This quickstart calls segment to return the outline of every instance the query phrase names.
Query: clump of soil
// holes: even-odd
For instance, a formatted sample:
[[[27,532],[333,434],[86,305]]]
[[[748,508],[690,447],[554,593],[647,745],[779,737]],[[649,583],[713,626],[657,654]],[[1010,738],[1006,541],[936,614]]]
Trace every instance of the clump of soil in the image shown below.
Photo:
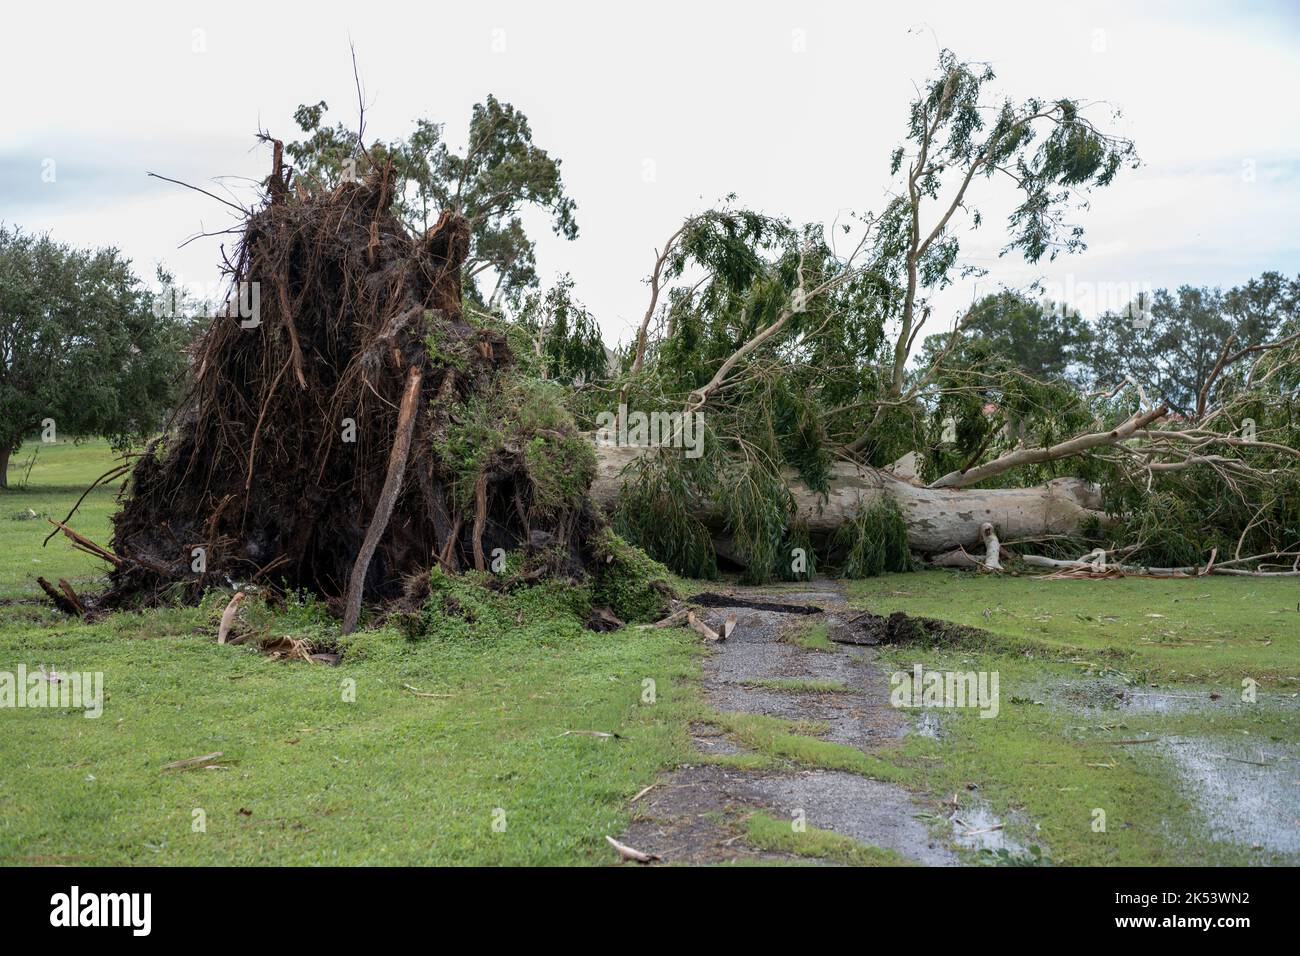
[[[862,612],[830,628],[828,634],[829,639],[837,643],[870,646],[882,644],[909,644],[918,643],[932,645],[967,643],[972,641],[987,642],[992,638],[988,632],[943,620],[911,616],[900,611],[883,616],[868,612]]]

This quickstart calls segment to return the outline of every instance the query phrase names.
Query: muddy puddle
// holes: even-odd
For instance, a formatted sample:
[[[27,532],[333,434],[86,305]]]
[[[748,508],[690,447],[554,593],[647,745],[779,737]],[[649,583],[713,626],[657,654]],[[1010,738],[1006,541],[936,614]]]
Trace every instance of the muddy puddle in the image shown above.
[[[1300,695],[1257,690],[1255,703],[1241,700],[1241,687],[1204,685],[1142,685],[1111,677],[1066,677],[1058,680],[1018,687],[1014,693],[1017,698],[1083,714],[1094,714],[1105,711],[1174,716],[1208,714],[1230,715],[1249,712],[1261,706],[1300,713]]]
[[[965,849],[993,851],[1005,850],[1014,855],[1025,855],[1027,848],[1007,833],[1005,821],[999,817],[983,802],[974,802],[955,811],[949,817],[953,842]]]
[[[1214,839],[1259,849],[1264,855],[1260,861],[1300,864],[1300,746],[1245,735],[1235,736],[1174,736],[1163,739],[1158,746],[1160,755],[1174,763],[1184,788],[1192,796]],[[1269,855],[1281,856],[1280,860],[1268,859]]]

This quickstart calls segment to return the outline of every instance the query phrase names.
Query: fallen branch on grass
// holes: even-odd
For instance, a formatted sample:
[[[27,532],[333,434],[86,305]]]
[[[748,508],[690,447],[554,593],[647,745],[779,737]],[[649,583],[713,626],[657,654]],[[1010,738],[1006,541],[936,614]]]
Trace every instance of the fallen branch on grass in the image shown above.
[[[183,770],[192,769],[212,762],[224,756],[224,752],[214,752],[205,755],[179,760],[165,765],[161,770]]]
[[[1139,576],[1169,578],[1201,577],[1208,574],[1215,575],[1262,577],[1300,577],[1300,570],[1278,571],[1251,570],[1226,566],[1244,561],[1258,560],[1269,555],[1214,564],[1213,559],[1205,566],[1163,567],[1151,567],[1128,564],[1107,564],[1101,548],[1076,560],[1063,560],[1034,555],[1025,555],[1022,559],[1027,566],[1053,570],[1059,572],[1045,578]]]
[[[59,579],[59,589],[55,588],[50,582],[43,577],[38,576],[36,580],[38,584],[59,610],[71,616],[85,617],[86,609],[66,580]]]
[[[662,857],[656,854],[649,854],[626,845],[606,835],[605,840],[616,850],[623,861],[632,861],[644,864],[662,860]]]

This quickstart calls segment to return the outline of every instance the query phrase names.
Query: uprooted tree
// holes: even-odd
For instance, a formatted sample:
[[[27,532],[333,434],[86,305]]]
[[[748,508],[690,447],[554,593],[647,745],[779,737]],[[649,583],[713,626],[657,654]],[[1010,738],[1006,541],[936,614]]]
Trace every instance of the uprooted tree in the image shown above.
[[[519,375],[502,330],[470,322],[461,309],[461,270],[469,244],[468,222],[448,211],[429,230],[413,235],[393,212],[394,180],[392,163],[377,164],[360,179],[326,189],[293,191],[278,141],[265,204],[249,214],[231,270],[233,306],[200,337],[193,351],[189,392],[167,430],[134,462],[124,505],[115,517],[112,548],[97,552],[115,565],[106,607],[174,594],[194,600],[209,586],[264,584],[321,594],[343,616],[345,632],[356,625],[362,602],[421,601],[432,569],[499,571],[502,589],[549,576],[595,579],[597,592],[639,558],[610,534],[585,494],[595,467],[593,451],[562,406],[557,388]]]

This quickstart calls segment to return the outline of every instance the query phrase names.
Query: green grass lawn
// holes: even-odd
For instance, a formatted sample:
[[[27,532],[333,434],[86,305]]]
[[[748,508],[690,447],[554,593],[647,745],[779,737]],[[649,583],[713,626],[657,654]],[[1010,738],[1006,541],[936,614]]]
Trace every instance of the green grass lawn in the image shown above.
[[[564,632],[552,643],[539,627],[456,643],[427,641],[411,644],[389,629],[362,634],[339,667],[272,660],[249,648],[217,645],[213,639],[219,608],[163,610],[84,626],[55,619],[7,621],[0,642],[0,671],[41,664],[62,672],[103,671],[106,700],[101,718],[51,709],[0,709],[0,863],[53,862],[179,864],[547,864],[611,861],[602,836],[620,832],[629,798],[659,770],[685,757],[688,745],[682,714],[689,704],[694,642],[682,631]],[[168,762],[221,751],[220,770],[163,771]],[[620,733],[620,739],[563,734],[592,730]],[[205,818],[206,832],[195,832],[196,810]],[[647,702],[645,680],[654,680],[653,702]]]
[[[42,595],[35,578],[42,576],[55,583],[62,576],[78,589],[93,584],[107,571],[104,562],[72,548],[60,532],[43,548],[42,541],[54,528],[46,519],[62,520],[88,486],[117,462],[105,440],[91,440],[78,445],[66,440],[51,444],[28,442],[10,458],[9,489],[0,492],[0,599]],[[94,541],[107,546],[111,533],[111,520],[119,481],[97,488],[87,496],[70,525]],[[36,456],[29,473],[28,463]]]
[[[1149,579],[1053,580],[944,571],[904,573],[847,583],[851,604],[883,614],[899,610],[989,630],[1009,646],[1036,647],[1060,657],[1092,657],[1144,677],[1239,686],[1246,676],[1276,688],[1300,688],[1300,585],[1295,578],[1253,579],[1228,576],[1165,580]]]
[[[928,571],[846,583],[852,605],[881,613],[896,611],[959,622],[991,632],[992,638],[936,647],[895,646],[881,649],[881,666],[906,672],[917,662],[931,670],[999,672],[1001,708],[996,718],[986,720],[971,710],[944,709],[941,739],[911,736],[893,759],[904,772],[901,778],[916,790],[984,802],[1008,821],[1008,828],[1022,843],[1046,846],[1054,863],[1084,865],[1155,865],[1293,863],[1287,856],[1210,838],[1208,825],[1170,764],[1152,744],[1117,744],[1113,741],[1152,737],[1294,744],[1300,739],[1300,712],[1290,699],[1300,681],[1300,587],[1285,579],[1206,578],[1193,580],[1048,580]],[[1116,707],[1113,690],[1129,695],[1153,689],[1210,704],[1210,693],[1235,703],[1245,676],[1259,681],[1257,706],[1190,707],[1185,713],[1146,712]],[[1097,809],[1106,813],[1106,830],[1093,828]]]
[[[37,573],[91,587],[104,569],[58,537],[41,549],[49,523],[15,518],[29,509],[61,519],[89,482],[113,464],[106,444],[42,446],[27,489],[0,493],[0,670],[101,671],[106,694],[101,718],[57,709],[0,708],[0,863],[270,864],[613,863],[602,836],[621,832],[632,795],[677,763],[710,759],[744,768],[832,767],[904,784],[925,795],[986,803],[1022,845],[1041,844],[1058,864],[1277,863],[1265,853],[1213,840],[1167,763],[1146,746],[1116,745],[1115,739],[1176,734],[1295,744],[1298,710],[1280,703],[1300,686],[1300,616],[1295,582],[1214,578],[1180,581],[1054,581],[929,571],[846,583],[852,604],[879,612],[902,610],[979,627],[992,637],[951,646],[882,648],[882,667],[999,671],[1001,710],[996,720],[947,710],[939,740],[913,735],[875,755],[816,738],[817,725],[756,715],[710,713],[695,690],[700,643],[679,628],[594,633],[538,602],[507,626],[410,641],[396,627],[361,631],[344,642],[340,667],[272,660],[248,646],[218,646],[213,639],[226,595],[212,594],[202,607],[113,615],[91,624],[72,621],[49,608],[33,581]],[[1066,690],[1161,685],[1176,691],[1238,693],[1243,675],[1260,681],[1261,707],[1163,714],[1069,705]],[[756,845],[850,862],[893,863],[839,837],[812,831],[796,842],[759,814],[746,831]],[[293,605],[274,619],[276,633],[338,640],[336,624],[311,605]],[[691,752],[689,722],[709,722],[734,735],[750,752],[707,759]],[[72,524],[106,544],[115,488],[93,492]],[[217,769],[164,770],[167,763],[220,751]],[[824,622],[790,636],[812,649],[830,649]],[[1107,811],[1107,831],[1091,827],[1097,808]],[[614,739],[566,731],[617,732]]]
[[[0,864],[55,862],[99,864],[371,864],[612,862],[602,836],[620,832],[630,796],[689,752],[685,713],[692,707],[695,641],[683,630],[592,632],[542,613],[505,633],[476,633],[460,641],[408,641],[393,629],[362,631],[349,643],[341,667],[271,660],[248,646],[218,646],[214,638],[224,595],[203,606],[114,615],[94,624],[74,623],[46,606],[33,579],[39,574],[85,586],[103,573],[96,561],[69,548],[60,535],[41,549],[48,522],[9,518],[27,507],[61,520],[87,484],[113,464],[106,444],[42,446],[27,489],[0,494],[0,593],[10,601],[0,605],[0,670],[102,671],[106,698],[101,718],[53,709],[0,708]],[[114,491],[92,493],[73,525],[96,541],[107,542]],[[218,770],[163,771],[167,763],[219,751]],[[286,614],[278,631],[333,629],[305,612]],[[593,730],[619,733],[616,739],[564,733]]]

